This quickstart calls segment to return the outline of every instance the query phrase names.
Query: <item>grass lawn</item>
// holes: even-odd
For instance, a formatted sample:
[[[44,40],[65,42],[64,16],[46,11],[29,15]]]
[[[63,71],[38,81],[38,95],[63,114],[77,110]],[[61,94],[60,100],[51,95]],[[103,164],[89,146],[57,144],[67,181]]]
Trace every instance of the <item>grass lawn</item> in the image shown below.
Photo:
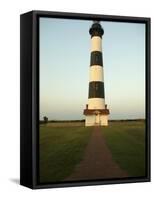
[[[67,176],[71,174],[76,164],[78,164],[82,159],[84,154],[83,154],[85,147],[87,144],[89,140],[92,128],[78,127],[66,127],[66,123],[65,126],[60,125],[59,127],[54,127],[45,125],[41,125],[40,128],[40,181],[41,183],[46,182],[53,182],[60,181],[67,177]]]
[[[145,123],[143,122],[137,122],[133,121],[135,122],[110,122],[109,126],[107,127],[102,127],[102,132],[106,139],[106,142],[112,153],[113,157],[114,160],[118,163],[120,167],[128,172],[129,176],[137,177],[140,176],[145,176]]]
[[[40,125],[40,182],[42,183],[62,181],[72,173],[76,165],[83,159],[84,153],[85,148],[89,141],[90,136],[92,132],[93,127],[85,127],[78,123],[76,124],[57,123],[55,124],[50,123],[47,125]],[[129,122],[110,122],[108,127],[102,127],[102,132],[106,140],[107,145],[111,151],[113,158],[119,165],[122,169],[126,170],[129,176],[133,177],[144,176],[145,174],[145,126],[144,121],[133,121]]]

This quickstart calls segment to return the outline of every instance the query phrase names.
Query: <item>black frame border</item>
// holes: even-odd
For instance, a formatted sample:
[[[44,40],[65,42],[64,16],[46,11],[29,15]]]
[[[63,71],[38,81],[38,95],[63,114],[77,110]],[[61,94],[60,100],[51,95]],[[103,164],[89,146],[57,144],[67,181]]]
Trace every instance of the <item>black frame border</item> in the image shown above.
[[[111,184],[128,183],[147,182],[151,181],[151,110],[151,61],[150,63],[151,55],[151,19],[143,17],[118,16],[110,15],[89,14],[79,13],[55,12],[47,11],[31,11],[20,16],[20,64],[21,68],[20,73],[20,92],[21,90],[20,99],[20,114],[21,118],[20,125],[21,123],[20,136],[20,184],[29,187],[33,189],[65,187],[98,185]],[[39,183],[39,18],[41,17],[67,19],[92,20],[96,20],[117,22],[140,23],[144,23],[146,26],[146,43],[145,48],[146,54],[145,61],[146,71],[145,76],[146,84],[146,169],[147,173],[145,177],[133,177],[114,179],[103,179],[97,180],[79,181],[51,183]],[[29,110],[24,106],[25,102],[28,104]],[[27,91],[27,94],[24,94],[25,87]],[[29,126],[24,126],[28,122]],[[26,71],[27,66],[28,64],[28,70]],[[27,87],[27,82],[30,84]],[[30,147],[28,151],[28,147]]]

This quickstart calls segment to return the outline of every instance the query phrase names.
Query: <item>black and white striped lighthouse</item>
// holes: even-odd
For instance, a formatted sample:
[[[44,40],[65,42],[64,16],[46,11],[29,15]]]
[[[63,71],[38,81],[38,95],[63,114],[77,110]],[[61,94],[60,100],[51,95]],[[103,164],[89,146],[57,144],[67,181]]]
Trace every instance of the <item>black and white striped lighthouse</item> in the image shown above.
[[[89,87],[88,104],[86,105],[86,109],[84,110],[84,114],[86,117],[85,125],[88,126],[93,126],[97,125],[102,126],[106,126],[108,125],[108,121],[109,109],[108,111],[107,106],[105,103],[104,79],[103,63],[102,48],[102,37],[104,33],[103,29],[98,21],[94,21],[89,31],[89,32],[91,36],[91,51],[90,68]]]

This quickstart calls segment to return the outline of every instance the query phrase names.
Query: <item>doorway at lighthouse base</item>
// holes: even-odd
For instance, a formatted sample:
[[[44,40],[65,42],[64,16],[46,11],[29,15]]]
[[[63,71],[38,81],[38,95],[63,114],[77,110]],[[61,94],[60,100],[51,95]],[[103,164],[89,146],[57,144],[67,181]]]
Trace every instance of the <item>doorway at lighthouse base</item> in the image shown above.
[[[104,109],[88,109],[88,105],[87,105],[85,110],[84,108],[84,113],[83,113],[85,116],[85,126],[108,126],[108,119],[109,113],[109,109],[107,109],[107,105],[106,104]]]
[[[85,121],[85,126],[108,126],[108,115],[94,114],[92,115],[87,115]]]

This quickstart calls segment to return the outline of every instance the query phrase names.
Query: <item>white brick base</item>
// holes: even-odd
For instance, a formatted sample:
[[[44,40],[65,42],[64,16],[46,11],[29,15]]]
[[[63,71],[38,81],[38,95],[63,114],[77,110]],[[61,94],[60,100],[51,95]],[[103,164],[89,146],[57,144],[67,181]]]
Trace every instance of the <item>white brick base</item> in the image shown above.
[[[108,126],[108,115],[103,115],[97,114],[99,115],[86,115],[85,126]]]

